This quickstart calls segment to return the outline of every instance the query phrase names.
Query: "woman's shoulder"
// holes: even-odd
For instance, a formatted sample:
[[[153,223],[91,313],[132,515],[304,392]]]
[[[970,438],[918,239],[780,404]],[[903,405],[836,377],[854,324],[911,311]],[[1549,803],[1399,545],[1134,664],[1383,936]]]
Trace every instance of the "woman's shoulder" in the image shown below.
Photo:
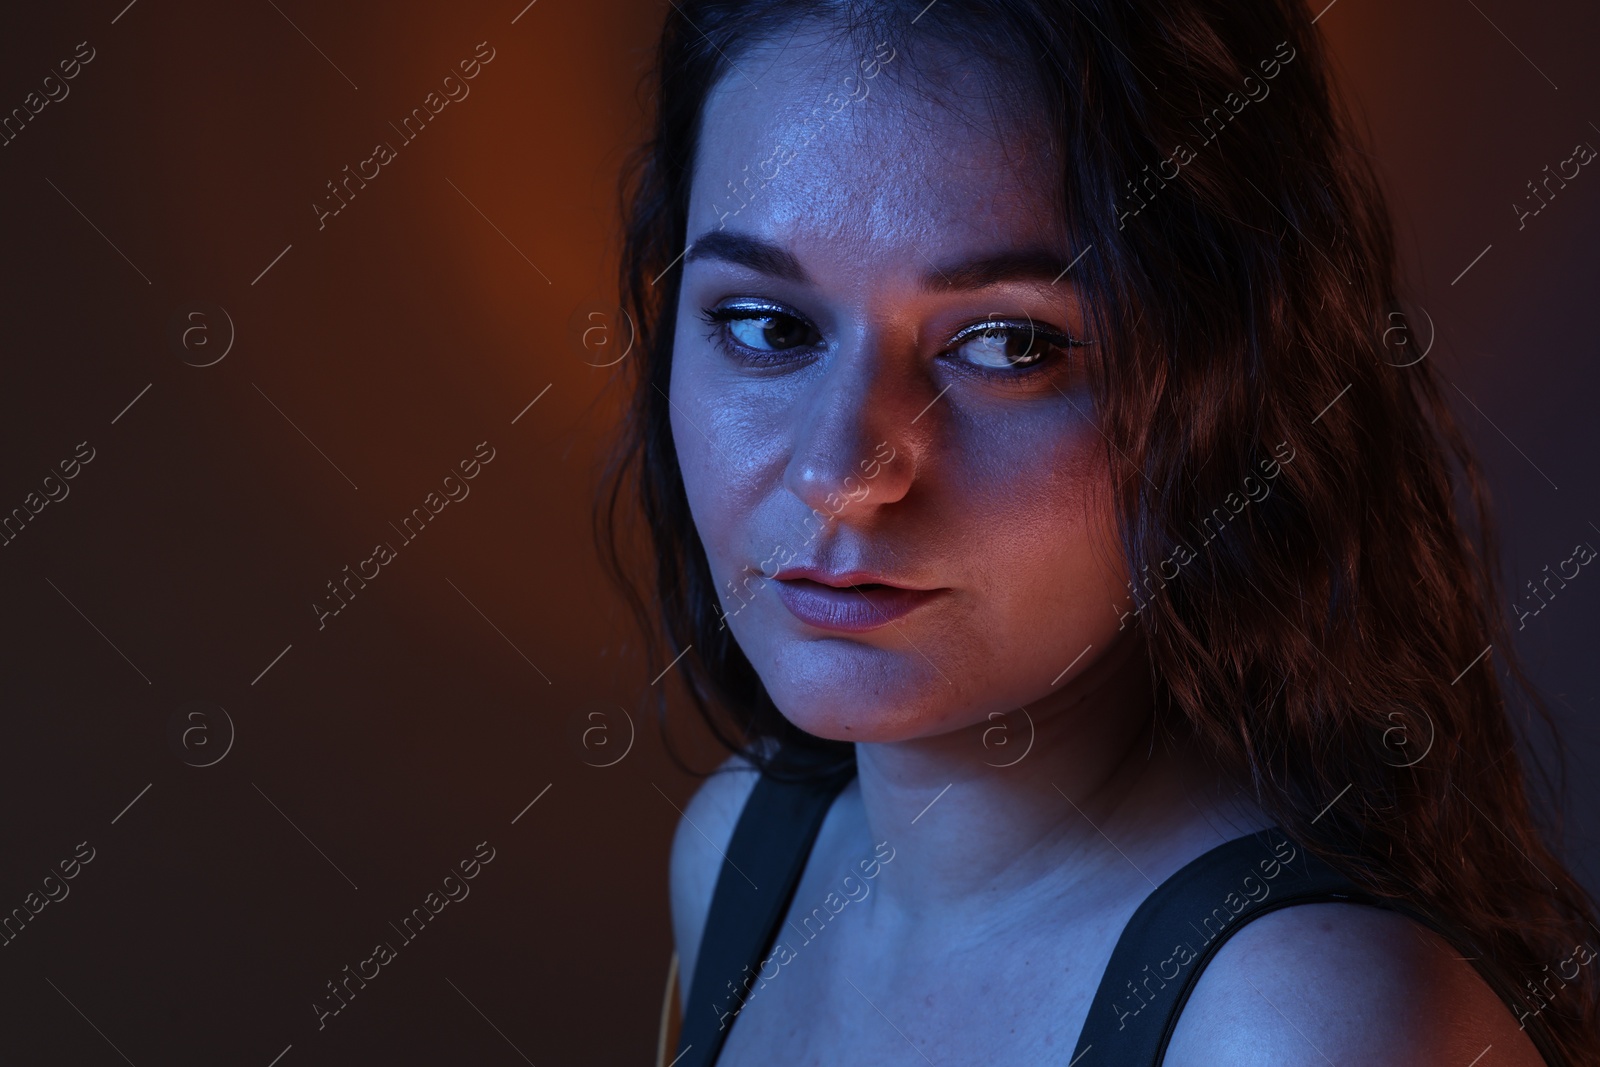
[[[669,865],[669,887],[671,916],[683,987],[687,991],[724,856],[741,813],[760,775],[754,765],[740,754],[731,755],[701,783],[683,809],[674,834]]]
[[[1167,1067],[1200,1067],[1224,1062],[1245,1067],[1320,1067],[1331,1062],[1414,1067],[1543,1067],[1544,1062],[1509,1010],[1469,962],[1442,936],[1399,912],[1361,904],[1327,902],[1282,908],[1250,921],[1222,945],[1201,974],[1177,1022],[1163,1064]]]

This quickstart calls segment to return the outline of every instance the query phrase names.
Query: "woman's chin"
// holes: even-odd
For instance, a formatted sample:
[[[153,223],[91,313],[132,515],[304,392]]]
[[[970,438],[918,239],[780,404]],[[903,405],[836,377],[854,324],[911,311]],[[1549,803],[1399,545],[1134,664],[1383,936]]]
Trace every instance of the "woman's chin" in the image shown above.
[[[860,716],[792,716],[785,714],[786,718],[793,724],[811,735],[829,740],[856,742],[885,742],[905,739],[904,735]]]
[[[819,698],[817,693],[789,694],[774,694],[774,700],[780,711],[791,724],[814,736],[831,740],[858,742],[885,742],[907,740],[930,732],[927,723],[909,709],[886,702],[880,697],[853,697],[836,701]]]

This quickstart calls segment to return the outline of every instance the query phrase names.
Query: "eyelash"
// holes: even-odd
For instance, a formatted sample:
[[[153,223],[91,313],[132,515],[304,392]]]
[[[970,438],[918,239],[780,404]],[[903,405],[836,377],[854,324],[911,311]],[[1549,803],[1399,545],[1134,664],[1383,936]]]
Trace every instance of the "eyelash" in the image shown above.
[[[778,352],[762,352],[741,344],[731,337],[727,327],[731,322],[767,319],[786,319],[805,324],[805,319],[775,306],[765,305],[742,305],[731,307],[706,307],[701,309],[701,317],[711,328],[707,338],[729,357],[757,366],[774,366],[786,361],[790,353]],[[1094,343],[1033,324],[999,319],[988,319],[960,328],[945,351],[953,351],[977,335],[997,329],[1014,336],[1030,333],[1039,341],[1053,349],[1061,351]],[[964,370],[991,381],[1016,381],[1048,369],[1060,359],[1058,355],[1045,357],[1030,365],[1012,370],[1001,370],[959,360]]]

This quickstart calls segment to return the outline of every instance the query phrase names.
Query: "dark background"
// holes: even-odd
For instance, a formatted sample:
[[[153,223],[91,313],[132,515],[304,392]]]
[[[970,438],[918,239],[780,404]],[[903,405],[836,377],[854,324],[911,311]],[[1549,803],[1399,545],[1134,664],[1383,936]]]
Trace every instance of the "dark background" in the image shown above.
[[[4,336],[0,513],[9,513],[85,440],[95,457],[0,553],[0,914],[18,906],[83,841],[95,857],[0,955],[0,1062],[113,1063],[642,1063],[652,1057],[670,945],[665,875],[671,832],[695,781],[672,768],[642,707],[653,686],[629,618],[599,569],[587,524],[600,447],[618,405],[606,368],[619,338],[582,332],[614,294],[616,169],[640,127],[639,79],[666,5],[653,0],[355,5],[98,0],[0,14],[0,113],[9,113],[85,40],[95,56],[0,154]],[[1596,8],[1489,0],[1339,1],[1320,18],[1392,191],[1420,323],[1490,471],[1516,586],[1600,538],[1594,409],[1600,172],[1589,166],[1520,230],[1512,204],[1583,140],[1600,147]],[[1600,581],[1588,568],[1527,624],[1520,645],[1563,722],[1572,778],[1564,853],[1591,886],[1600,886],[1595,657]],[[347,964],[353,967],[481,841],[496,851],[471,886],[320,1032],[311,1005]],[[483,40],[495,57],[411,144],[390,129]],[[390,530],[484,440],[495,457],[411,544]],[[320,230],[311,204],[383,139],[399,154]],[[382,540],[399,552],[323,629],[310,605]],[[170,729],[193,700],[213,707],[184,747]],[[677,732],[713,763],[676,688]],[[172,323],[203,326],[178,345]]]

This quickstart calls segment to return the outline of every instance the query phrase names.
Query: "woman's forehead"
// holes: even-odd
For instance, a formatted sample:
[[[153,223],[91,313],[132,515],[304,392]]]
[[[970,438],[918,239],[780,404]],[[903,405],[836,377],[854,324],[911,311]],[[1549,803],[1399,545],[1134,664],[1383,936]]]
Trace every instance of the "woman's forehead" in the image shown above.
[[[1059,173],[1047,134],[1037,123],[999,112],[986,69],[948,53],[936,56],[935,76],[892,66],[905,58],[887,48],[859,57],[850,43],[808,40],[743,56],[711,93],[703,113],[690,207],[689,236],[729,227],[782,240],[887,246],[962,243],[963,236],[984,243],[1037,242],[1040,234],[1060,230]]]

